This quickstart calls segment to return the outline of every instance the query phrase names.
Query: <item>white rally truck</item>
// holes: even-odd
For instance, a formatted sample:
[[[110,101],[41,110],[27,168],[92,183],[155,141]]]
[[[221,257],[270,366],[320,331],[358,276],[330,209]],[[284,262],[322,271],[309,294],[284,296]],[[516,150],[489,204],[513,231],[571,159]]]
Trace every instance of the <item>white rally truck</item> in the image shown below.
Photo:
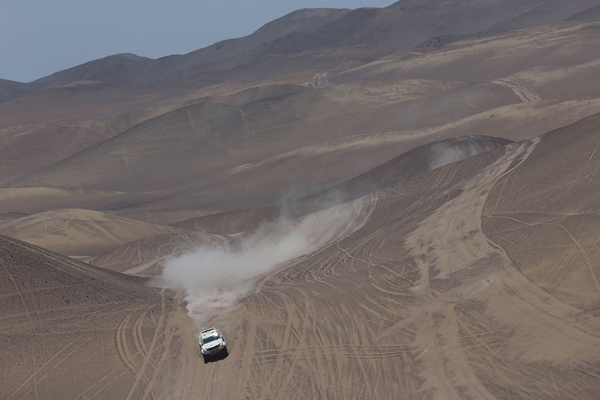
[[[227,355],[228,351],[227,350],[226,343],[221,333],[214,327],[209,329],[202,331],[199,336],[199,344],[202,355],[206,364],[210,357],[219,354]]]

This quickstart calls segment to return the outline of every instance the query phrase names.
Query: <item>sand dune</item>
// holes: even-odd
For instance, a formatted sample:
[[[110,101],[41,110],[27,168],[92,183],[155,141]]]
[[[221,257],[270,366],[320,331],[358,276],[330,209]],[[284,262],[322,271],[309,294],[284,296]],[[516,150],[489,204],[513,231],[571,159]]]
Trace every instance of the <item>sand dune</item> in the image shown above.
[[[495,201],[487,203],[483,211],[483,228],[492,241],[503,247],[526,277],[550,295],[569,305],[583,310],[595,317],[600,286],[598,276],[600,272],[595,261],[598,257],[594,233],[598,223],[596,215],[598,182],[596,175],[598,164],[596,152],[600,138],[597,133],[600,126],[600,114],[546,135],[530,158],[519,168],[519,173],[505,177],[497,183],[492,194]],[[549,166],[548,159],[555,161]],[[528,188],[519,192],[517,188]]]
[[[104,210],[113,208],[117,209],[148,202],[161,197],[160,194],[139,193],[106,191],[72,187],[29,186],[31,187],[8,188],[6,187],[0,188],[0,209],[9,212],[32,214],[60,209],[89,207],[89,209]]]
[[[293,215],[302,215],[345,202],[357,199],[426,172],[463,159],[507,145],[510,141],[491,137],[471,136],[448,139],[420,146],[394,158],[360,175],[324,191],[303,198],[287,204],[286,210]]]
[[[0,237],[0,283],[2,290],[2,305],[0,309],[2,343],[0,354],[3,382],[0,388],[0,397],[8,400],[39,397],[54,398],[128,398],[142,398],[146,392],[156,398],[169,367],[164,361],[171,353],[180,349],[178,337],[184,332],[175,331],[172,322],[181,312],[164,294],[145,286],[143,280],[111,273],[10,238]]]
[[[40,184],[61,186],[72,185],[98,189],[127,191],[136,190],[154,191],[174,188],[192,180],[202,186],[227,177],[247,163],[279,164],[283,153],[290,152],[291,170],[297,173],[301,171],[294,162],[303,162],[307,159],[292,155],[301,146],[317,147],[318,143],[347,140],[354,135],[362,135],[391,130],[414,128],[423,124],[438,124],[457,120],[472,114],[459,83],[443,83],[432,81],[406,81],[396,82],[376,81],[371,83],[342,85],[327,92],[316,91],[266,99],[241,106],[205,103],[186,107],[147,121],[115,137],[14,181],[13,185],[31,185],[34,181]],[[517,101],[510,89],[500,90],[495,85],[474,88],[468,96],[472,104],[478,103],[481,109],[491,109]],[[306,179],[310,176],[313,184],[346,179],[365,171],[364,165],[376,166],[381,160],[381,155],[362,150],[364,161],[362,165],[352,163],[329,170],[334,176],[324,175],[315,181],[313,171],[306,171]],[[428,131],[418,135],[399,137],[397,147],[391,148],[387,145],[380,149],[375,145],[373,150],[388,151],[389,158],[431,140]],[[439,110],[434,115],[425,107],[426,103]],[[320,159],[330,151],[316,152]],[[302,177],[293,179],[297,184],[302,182]],[[274,185],[273,177],[264,176]],[[268,188],[260,188],[260,192],[269,192]],[[123,169],[128,174],[115,174]],[[311,162],[307,167],[320,165]],[[364,107],[365,100],[370,106]],[[262,144],[268,139],[269,145]]]
[[[414,398],[503,398],[507,392],[516,398],[542,397],[555,398],[595,398],[600,383],[594,375],[598,368],[596,351],[600,326],[594,311],[600,297],[589,274],[588,261],[593,265],[595,258],[569,258],[570,265],[557,271],[553,278],[560,282],[576,269],[587,275],[586,283],[570,283],[582,289],[579,303],[564,301],[543,290],[509,255],[519,253],[526,261],[530,244],[538,248],[538,237],[527,225],[520,233],[502,229],[498,233],[510,240],[518,238],[518,248],[508,252],[495,244],[491,229],[496,223],[495,216],[490,217],[483,232],[481,228],[481,213],[503,199],[489,194],[509,187],[519,191],[518,197],[506,192],[507,199],[536,198],[538,189],[565,178],[543,154],[560,149],[576,129],[581,134],[564,162],[574,162],[573,179],[580,175],[579,186],[593,192],[596,176],[591,176],[597,158],[594,149],[597,137],[588,126],[570,127],[538,141],[519,143],[443,167],[401,183],[380,193],[374,210],[364,227],[354,234],[261,280],[261,290],[248,298],[237,315],[244,332],[240,337],[239,354],[231,351],[232,360],[248,366],[248,375],[236,386],[210,386],[200,392],[207,396],[257,396],[276,397],[284,393],[297,393],[297,398],[341,395],[373,397],[410,396]],[[546,173],[538,177],[536,185],[507,184],[525,171],[537,162]],[[566,247],[556,246],[565,256],[595,242],[595,235],[587,236],[591,242],[572,241],[556,226]],[[200,374],[212,380],[230,372],[240,364],[228,361]],[[568,196],[591,199],[556,182],[566,204]],[[580,234],[594,230],[592,218],[579,221]],[[594,209],[583,207],[577,211],[591,216]],[[378,376],[378,385],[363,385]],[[545,388],[555,385],[557,390],[549,394]],[[307,379],[285,379],[292,374]],[[555,224],[543,224],[546,230]]]
[[[326,191],[291,202],[282,209],[273,207],[259,209],[237,210],[189,219],[170,225],[174,227],[205,232],[154,236],[124,245],[94,260],[92,264],[112,270],[142,276],[159,276],[165,259],[199,247],[210,246],[224,248],[232,248],[231,239],[213,235],[206,232],[222,234],[249,233],[278,221],[315,212],[355,199],[434,168],[505,145],[507,141],[490,138],[459,138],[423,146],[398,157],[360,176]]]
[[[145,277],[155,277],[160,276],[166,258],[178,256],[187,251],[191,251],[200,247],[209,247],[223,249],[234,248],[238,241],[234,238],[206,232],[194,232],[192,233],[179,233],[158,235],[138,240],[116,248],[94,259],[91,264],[108,270],[121,272],[130,275]]]
[[[165,225],[172,225],[185,220],[193,218],[197,218],[234,210],[233,208],[221,207],[204,207],[206,208],[193,209],[171,210],[166,209],[156,210],[155,211],[147,209],[143,211],[128,210],[124,212],[118,212],[117,215],[154,224]]]
[[[107,368],[117,368],[117,352],[143,337],[151,355],[148,361],[130,346],[122,368],[130,367],[139,377],[132,385],[133,373],[124,374],[105,389],[155,393],[158,398],[163,389],[177,385],[183,397],[277,397],[285,392],[298,398],[336,395],[388,397],[395,396],[458,398],[466,394],[476,398],[501,398],[506,392],[517,398],[549,395],[545,388],[555,384],[558,390],[547,398],[593,399],[599,387],[595,372],[598,325],[594,309],[600,298],[591,279],[576,280],[590,273],[588,262],[593,266],[595,254],[585,250],[592,244],[593,218],[595,203],[581,191],[594,192],[598,175],[594,173],[597,117],[530,142],[516,143],[426,172],[392,186],[370,197],[371,213],[362,228],[329,242],[326,246],[261,278],[259,290],[243,301],[239,310],[230,313],[230,356],[224,361],[206,365],[186,348],[194,343],[180,331],[186,327],[182,320],[142,318],[155,300],[138,305],[134,299],[128,300],[138,313],[120,312],[102,324],[111,335],[102,351]],[[507,223],[521,225],[524,215],[514,218],[510,208],[523,199],[538,201],[540,189],[555,188],[556,207],[549,203],[550,218],[563,220],[575,212],[578,239],[574,242],[556,222],[538,224],[543,229],[553,229],[558,236],[531,233],[532,220],[523,232],[505,228]],[[567,279],[565,288],[555,294],[542,289],[553,281],[540,281],[528,264],[541,268],[528,254],[540,247],[539,236],[571,247],[555,246],[565,256],[579,253],[579,258],[569,258],[569,268],[557,269],[553,279]],[[20,367],[13,369],[15,385],[6,389],[8,395],[36,390],[35,380],[16,377],[30,374]],[[78,350],[77,342],[68,345],[74,362],[56,366],[51,373],[61,374],[89,353]],[[545,157],[564,148],[563,162],[572,166],[568,176],[553,168],[555,157]],[[176,335],[152,336],[153,323],[161,327],[170,320]],[[168,372],[157,348],[168,349],[176,362]],[[48,376],[34,370],[38,389],[55,393],[54,386],[42,383]],[[98,343],[93,330],[85,337],[73,340],[61,335],[56,347],[66,346],[61,341],[88,339],[91,344]],[[43,371],[61,360],[60,356],[38,361]],[[101,372],[86,372],[82,382],[95,382]],[[85,392],[90,386],[69,386],[69,390]],[[152,380],[153,372],[160,371],[161,381]],[[513,238],[519,237],[518,247],[512,249]],[[165,340],[171,341],[169,347],[157,347]],[[534,180],[526,185],[517,180],[521,178]],[[29,292],[20,292],[28,305]],[[291,374],[307,379],[285,379]],[[43,339],[47,349],[52,335]],[[196,385],[191,382],[213,382],[209,385]],[[509,255],[523,254],[522,261]],[[30,349],[34,341],[20,346]],[[364,384],[377,379],[378,385]],[[482,231],[481,216],[486,215]],[[558,209],[561,203],[570,209]],[[18,303],[18,293],[11,297]]]
[[[478,137],[463,137],[421,146],[399,156],[356,177],[325,190],[310,194],[300,190],[290,192],[280,197],[275,206],[264,208],[231,210],[226,212],[196,217],[174,223],[170,226],[194,230],[203,230],[215,233],[226,234],[254,231],[262,225],[276,220],[297,217],[361,197],[389,185],[409,178],[415,175],[441,166],[506,144],[510,141],[494,138]]]
[[[275,207],[267,208],[233,210],[184,220],[171,225],[176,228],[195,230],[201,230],[221,234],[231,234],[243,232],[254,231],[265,223],[271,222],[281,217],[280,211]]]
[[[150,224],[113,215],[94,211],[77,209],[66,209],[45,212],[26,216],[0,225],[0,233],[65,255],[80,256],[97,256],[117,246],[142,238],[156,235],[181,232],[179,229]]]
[[[323,210],[364,196],[422,173],[465,158],[506,145],[508,141],[493,138],[477,137],[468,137],[448,140],[419,147],[344,183],[319,193],[283,204],[281,208],[273,207],[235,210],[192,218],[170,225],[173,227],[203,232],[182,234],[162,235],[140,240],[117,248],[95,259],[92,264],[108,269],[141,276],[160,276],[165,259],[199,247],[235,248],[235,239],[218,236],[212,234],[249,234],[269,225],[282,224],[287,220]]]
[[[0,212],[0,225],[5,223],[8,222],[16,220],[21,218],[27,216],[27,214],[18,213],[10,212]]]

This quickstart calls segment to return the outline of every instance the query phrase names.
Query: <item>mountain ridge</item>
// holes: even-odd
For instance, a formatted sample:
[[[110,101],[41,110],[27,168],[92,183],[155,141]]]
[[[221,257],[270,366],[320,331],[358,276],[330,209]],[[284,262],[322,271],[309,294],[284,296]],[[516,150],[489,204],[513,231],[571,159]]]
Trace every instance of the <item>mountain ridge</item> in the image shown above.
[[[456,1],[431,0],[425,3],[400,1],[384,8],[334,9],[321,8],[297,10],[264,25],[250,35],[236,39],[228,39],[182,55],[174,55],[151,59],[127,53],[117,54],[88,62],[27,83],[0,81],[0,101],[7,101],[25,92],[51,86],[64,84],[79,80],[97,80],[118,86],[131,86],[145,88],[171,85],[189,78],[195,75],[217,69],[229,69],[269,54],[291,54],[333,46],[367,44],[382,48],[407,49],[418,47],[437,37],[460,37],[505,29],[516,29],[530,26],[533,19],[536,25],[562,21],[600,5],[597,0],[575,0],[567,5],[553,0],[534,0],[502,2],[498,0],[490,0],[474,6],[479,8],[473,14],[475,18],[461,20],[466,5]],[[439,20],[440,16],[458,19],[453,29],[443,28]],[[405,32],[411,31],[411,36],[405,36]]]

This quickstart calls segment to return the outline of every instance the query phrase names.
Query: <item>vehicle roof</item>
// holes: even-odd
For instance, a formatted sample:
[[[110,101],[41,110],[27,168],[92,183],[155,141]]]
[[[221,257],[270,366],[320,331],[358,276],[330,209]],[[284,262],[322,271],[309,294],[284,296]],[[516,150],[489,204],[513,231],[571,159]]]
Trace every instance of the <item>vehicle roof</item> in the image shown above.
[[[209,329],[201,331],[201,335],[202,337],[209,336],[211,334],[215,333],[220,334],[220,333],[215,327]]]

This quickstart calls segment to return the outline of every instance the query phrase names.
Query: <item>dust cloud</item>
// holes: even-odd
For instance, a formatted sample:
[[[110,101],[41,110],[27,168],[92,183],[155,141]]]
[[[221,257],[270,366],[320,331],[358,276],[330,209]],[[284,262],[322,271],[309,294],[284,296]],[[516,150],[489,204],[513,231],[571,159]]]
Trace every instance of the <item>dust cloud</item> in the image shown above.
[[[188,311],[196,325],[196,329],[201,329],[211,316],[220,310],[224,311],[232,309],[238,301],[250,292],[254,286],[251,278],[272,270],[276,265],[300,256],[310,251],[310,246],[306,236],[307,232],[295,231],[280,237],[270,237],[264,238],[262,232],[253,235],[242,243],[241,248],[235,249],[201,248],[166,261],[162,276],[167,287],[185,290]]]
[[[242,240],[239,246],[227,248],[202,247],[177,257],[166,260],[159,286],[185,291],[188,313],[194,323],[197,330],[205,329],[212,318],[235,309],[241,300],[255,289],[257,277],[275,269],[278,265],[311,252],[330,241],[348,235],[364,224],[370,210],[369,201],[358,200],[292,220],[281,220],[264,226]]]

